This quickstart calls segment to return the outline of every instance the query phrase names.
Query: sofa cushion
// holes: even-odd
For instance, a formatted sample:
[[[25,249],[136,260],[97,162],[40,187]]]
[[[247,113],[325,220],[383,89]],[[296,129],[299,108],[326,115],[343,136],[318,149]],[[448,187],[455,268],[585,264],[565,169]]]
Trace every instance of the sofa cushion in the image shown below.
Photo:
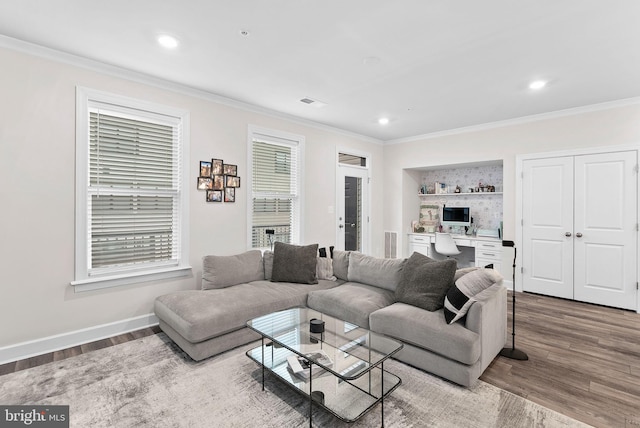
[[[343,251],[334,249],[332,259],[334,275],[339,279],[346,281],[348,280],[348,275],[349,257],[350,251]]]
[[[440,261],[436,261],[415,251],[407,260],[402,271],[401,280],[395,291],[396,301],[412,305],[430,311],[435,311],[443,307],[446,293],[454,284],[453,280],[457,264],[456,260],[450,259]]]
[[[302,284],[262,281],[240,284],[224,289],[176,291],[156,298],[154,307],[156,315],[189,342],[196,343],[246,327],[247,320],[273,312],[299,306],[305,306],[308,292],[335,287],[337,282],[322,280],[317,284]]]
[[[314,291],[310,292],[307,299],[307,306],[312,309],[316,310],[339,319],[352,323],[365,328],[369,328],[369,315],[374,311],[384,307],[393,303],[394,299],[394,292],[377,287],[356,283],[347,282],[337,287],[328,290]]]
[[[370,330],[393,337],[397,339],[467,365],[471,365],[478,361],[481,351],[480,335],[466,328],[461,324],[447,325],[442,314],[442,310],[431,312],[403,303],[395,303],[389,306],[373,312],[370,316]]]
[[[314,244],[306,246],[300,246],[279,242],[275,242],[274,247],[273,267],[271,281],[280,282],[289,282],[309,284],[314,284],[318,282],[316,271],[318,244]]]
[[[204,290],[210,289],[223,288],[243,283],[254,281],[264,280],[264,269],[262,259],[262,255],[260,250],[251,250],[241,254],[229,256],[204,256],[203,261],[202,286]]]
[[[502,281],[502,277],[498,272],[493,269],[487,268],[482,268],[473,271],[461,277],[455,282],[455,286],[450,289],[447,293],[444,304],[444,315],[446,322],[450,324],[454,323],[466,315],[470,306],[476,301],[484,299],[483,293],[491,286]]]
[[[348,275],[348,281],[361,283],[371,285],[389,290],[394,292],[400,280],[402,269],[406,260],[404,259],[391,259],[379,258],[368,256],[358,252],[352,252],[349,254]]]

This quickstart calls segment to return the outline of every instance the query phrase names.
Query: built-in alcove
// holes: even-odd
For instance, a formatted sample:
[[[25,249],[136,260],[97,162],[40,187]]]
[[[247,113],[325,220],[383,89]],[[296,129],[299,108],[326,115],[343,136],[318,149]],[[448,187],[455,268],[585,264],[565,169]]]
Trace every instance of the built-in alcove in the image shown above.
[[[503,213],[503,164],[502,160],[471,163],[428,166],[404,169],[403,178],[403,224],[407,232],[411,231],[411,222],[419,219],[420,204],[430,204],[442,206],[461,206],[469,207],[476,226],[483,229],[500,229]],[[433,193],[436,182],[445,184],[444,189],[448,189],[448,193],[438,194],[429,193],[420,194],[425,191]],[[454,193],[457,185],[460,189],[460,193]],[[479,189],[481,185],[485,189]],[[483,186],[491,186],[489,189]],[[475,190],[485,190],[479,192]]]

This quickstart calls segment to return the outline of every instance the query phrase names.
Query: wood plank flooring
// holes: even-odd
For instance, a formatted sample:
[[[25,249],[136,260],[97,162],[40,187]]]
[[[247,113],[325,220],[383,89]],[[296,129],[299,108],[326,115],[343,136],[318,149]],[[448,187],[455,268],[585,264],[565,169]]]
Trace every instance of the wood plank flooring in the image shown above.
[[[2,365],[0,365],[0,376],[6,374],[45,364],[50,362],[57,361],[85,353],[115,345],[158,333],[162,330],[157,326],[135,331],[114,337],[100,340],[58,351]]]
[[[634,312],[526,293],[516,293],[516,347],[529,355],[529,361],[520,361],[497,357],[480,378],[484,381],[578,420],[597,427],[640,427],[640,315]],[[509,345],[511,345],[511,292],[509,298]]]
[[[640,314],[628,311],[526,293],[516,293],[516,347],[529,355],[529,361],[518,361],[498,356],[480,378],[486,382],[596,427],[640,428]],[[1,375],[92,351],[160,332],[158,326],[143,330],[0,366]],[[509,338],[511,341],[511,296],[509,296]]]

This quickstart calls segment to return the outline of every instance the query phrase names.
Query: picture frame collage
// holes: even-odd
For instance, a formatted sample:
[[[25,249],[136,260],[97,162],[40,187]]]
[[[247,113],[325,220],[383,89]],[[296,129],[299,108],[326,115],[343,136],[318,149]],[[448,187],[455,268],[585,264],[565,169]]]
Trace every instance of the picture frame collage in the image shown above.
[[[199,175],[197,179],[197,190],[206,190],[206,202],[235,202],[236,198],[236,189],[240,187],[240,178],[237,174],[237,165],[233,164],[227,164],[221,159],[211,159],[211,161],[200,161],[199,170]]]

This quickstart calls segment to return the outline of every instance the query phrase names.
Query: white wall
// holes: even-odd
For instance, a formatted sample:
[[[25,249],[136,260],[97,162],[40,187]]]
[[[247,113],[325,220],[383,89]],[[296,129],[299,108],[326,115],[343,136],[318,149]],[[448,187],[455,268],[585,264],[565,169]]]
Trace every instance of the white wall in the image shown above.
[[[411,219],[416,217],[416,212],[406,212],[414,209],[415,203],[410,204],[402,198],[415,197],[416,180],[402,170],[408,168],[499,160],[503,160],[504,173],[503,218],[505,239],[515,241],[516,190],[516,155],[547,152],[584,148],[636,144],[640,143],[640,103],[616,106],[610,105],[590,111],[575,110],[572,114],[548,115],[538,120],[503,125],[481,130],[461,132],[444,136],[418,139],[409,142],[385,145],[384,193],[386,202],[384,208],[384,230],[400,231],[399,237],[403,240],[398,244],[406,257],[407,249],[406,233]],[[509,267],[508,272],[503,268],[505,277],[510,278],[513,255],[512,251],[504,251],[503,266]],[[404,182],[412,180],[402,191]]]
[[[65,62],[60,62],[14,50],[0,48],[0,95],[0,198],[2,205],[0,226],[0,348],[152,313],[154,297],[172,291],[200,287],[201,257],[208,254],[231,254],[247,250],[247,182],[237,192],[237,202],[220,204],[206,203],[204,193],[196,189],[199,161],[219,158],[238,165],[239,176],[247,177],[247,133],[249,124],[306,136],[305,205],[304,234],[306,242],[329,246],[335,244],[335,214],[328,214],[328,207],[335,205],[336,146],[372,154],[373,183],[382,183],[382,146],[366,139],[307,125],[276,116],[258,113],[215,102],[209,99],[138,82]],[[98,291],[75,293],[69,283],[74,277],[75,91],[77,85],[189,110],[191,114],[190,182],[190,261],[194,271],[191,278],[133,285]],[[382,194],[374,191],[372,203],[373,253],[382,253]]]

